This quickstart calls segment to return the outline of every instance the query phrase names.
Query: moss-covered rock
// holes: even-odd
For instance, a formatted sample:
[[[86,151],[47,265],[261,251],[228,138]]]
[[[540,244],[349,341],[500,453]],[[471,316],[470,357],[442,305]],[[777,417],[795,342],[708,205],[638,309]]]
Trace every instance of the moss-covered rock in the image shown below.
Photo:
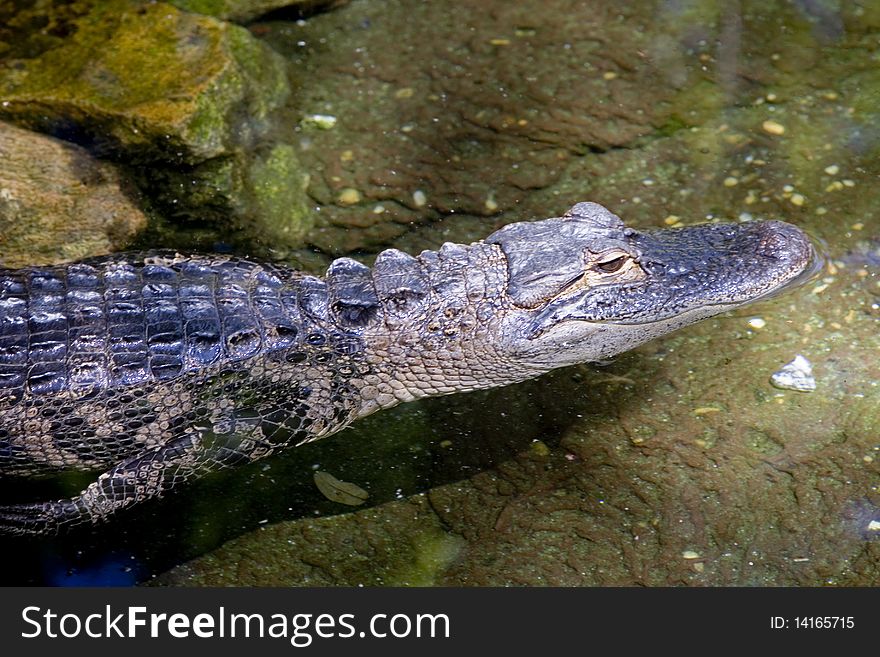
[[[260,133],[268,113],[285,101],[289,90],[283,61],[243,29],[208,17],[189,14],[163,3],[140,6],[121,0],[94,4],[90,12],[72,22],[70,37],[34,57],[15,61],[15,66],[6,66],[0,81],[3,116],[48,132],[76,131],[91,138],[109,153],[138,160],[163,158],[192,165],[227,153],[254,133]]]
[[[78,3],[79,12],[53,7],[45,8],[52,31],[65,36],[37,41],[30,35],[6,36],[10,59],[0,73],[0,116],[31,128],[82,143],[101,155],[130,164],[136,181],[172,216],[203,221],[231,221],[236,227],[249,226],[259,233],[262,218],[267,215],[271,238],[298,242],[307,226],[296,221],[305,216],[303,188],[292,148],[286,147],[270,158],[271,167],[253,154],[271,124],[270,115],[284,103],[290,92],[285,60],[242,28],[207,16],[184,12],[169,4],[115,1]],[[297,211],[285,215],[286,230],[275,231],[280,219],[272,213],[281,187],[286,187],[284,202]],[[27,9],[10,19],[35,28],[39,23],[26,21]],[[295,176],[290,182],[277,178],[287,172]]]
[[[113,165],[95,160],[83,148],[0,122],[0,266],[16,267],[28,264],[45,264],[102,254],[124,247],[146,223],[146,216],[124,190],[123,180]]]
[[[291,145],[279,144],[272,148],[263,156],[258,156],[250,166],[246,183],[255,211],[261,220],[262,234],[268,242],[279,241],[284,244],[298,243],[312,226],[313,220],[306,203],[305,190],[309,178],[302,169],[295,150]]]

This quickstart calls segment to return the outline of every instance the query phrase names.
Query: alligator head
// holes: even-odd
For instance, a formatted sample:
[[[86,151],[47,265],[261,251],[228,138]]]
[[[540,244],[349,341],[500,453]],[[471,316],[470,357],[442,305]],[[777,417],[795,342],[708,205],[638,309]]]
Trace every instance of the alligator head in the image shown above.
[[[596,203],[578,203],[562,217],[531,223],[509,224],[484,240],[501,247],[508,266],[507,295],[512,308],[503,327],[501,348],[517,360],[547,369],[582,362],[606,359],[666,333],[714,315],[763,299],[808,278],[822,265],[806,235],[797,227],[778,221],[699,225],[686,228],[640,231],[627,227],[621,219]]]

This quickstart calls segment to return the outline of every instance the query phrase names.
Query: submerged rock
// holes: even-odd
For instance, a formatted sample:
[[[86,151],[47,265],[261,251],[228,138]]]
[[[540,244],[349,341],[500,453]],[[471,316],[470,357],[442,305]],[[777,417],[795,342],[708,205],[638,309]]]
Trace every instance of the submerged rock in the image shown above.
[[[780,389],[792,390],[804,392],[813,392],[816,388],[816,381],[812,374],[812,363],[800,354],[797,354],[793,360],[785,365],[779,370],[771,375],[770,380],[773,386]]]
[[[63,8],[48,10],[49,34],[66,34],[40,41],[31,35],[13,37],[0,30],[8,62],[0,71],[0,115],[19,124],[83,144],[100,155],[135,165],[132,173],[139,184],[174,218],[220,221],[232,219],[236,226],[285,223],[285,231],[272,231],[272,238],[297,244],[308,227],[304,221],[303,201],[289,194],[303,194],[301,180],[293,179],[282,209],[275,203],[279,153],[286,171],[298,170],[293,149],[273,150],[268,160],[252,156],[271,124],[270,114],[284,103],[290,92],[285,61],[243,28],[206,16],[187,13],[165,3],[142,4],[118,0],[90,3],[78,14]],[[27,24],[25,11],[11,19]],[[269,185],[260,180],[261,170],[271,176]]]
[[[45,264],[97,255],[123,248],[146,224],[146,217],[125,190],[123,180],[114,165],[94,159],[83,148],[0,122],[0,266],[17,267],[29,264]]]

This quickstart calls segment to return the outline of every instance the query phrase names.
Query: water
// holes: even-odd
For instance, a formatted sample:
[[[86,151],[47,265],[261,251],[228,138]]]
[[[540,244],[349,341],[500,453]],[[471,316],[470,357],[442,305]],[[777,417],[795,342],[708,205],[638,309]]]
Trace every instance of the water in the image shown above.
[[[636,227],[660,227],[720,220],[783,219],[803,228],[826,244],[827,261],[819,277],[801,288],[646,346],[603,368],[574,367],[519,387],[414,404],[377,415],[332,438],[189,488],[105,526],[51,542],[3,542],[4,553],[21,555],[3,581],[127,584],[144,580],[236,538],[212,556],[161,578],[168,583],[331,584],[378,583],[624,585],[870,585],[880,578],[880,418],[878,340],[880,289],[875,252],[879,232],[877,175],[880,8],[877,4],[656,2],[621,8],[618,2],[480,2],[356,1],[336,11],[301,21],[265,21],[249,29],[292,62],[294,91],[272,138],[293,145],[310,178],[307,190],[317,221],[307,251],[278,253],[317,272],[334,255],[353,254],[365,260],[387,245],[413,252],[449,241],[470,242],[511,221],[559,215],[578,200],[601,202]],[[354,511],[322,498],[311,481],[316,468],[368,490],[367,508]],[[768,378],[799,352],[812,361],[818,389],[810,393],[775,390]],[[78,491],[79,481],[4,485],[4,498],[32,499]],[[314,115],[335,117],[329,129],[301,118]]]

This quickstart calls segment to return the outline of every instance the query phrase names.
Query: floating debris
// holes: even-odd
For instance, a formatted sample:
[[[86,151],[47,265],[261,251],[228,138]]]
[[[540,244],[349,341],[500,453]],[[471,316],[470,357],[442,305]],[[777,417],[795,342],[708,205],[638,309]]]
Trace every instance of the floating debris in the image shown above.
[[[322,471],[316,471],[313,476],[315,484],[321,493],[328,499],[335,502],[351,506],[358,506],[364,504],[370,494],[362,488],[353,483],[341,481],[329,473]]]
[[[334,115],[316,114],[306,114],[301,121],[302,124],[316,127],[325,130],[331,129],[337,124],[337,119]]]
[[[772,385],[777,388],[805,392],[810,392],[816,390],[816,383],[815,379],[812,375],[812,364],[803,356],[798,354],[791,362],[785,365],[778,371],[773,374],[770,379]]]

